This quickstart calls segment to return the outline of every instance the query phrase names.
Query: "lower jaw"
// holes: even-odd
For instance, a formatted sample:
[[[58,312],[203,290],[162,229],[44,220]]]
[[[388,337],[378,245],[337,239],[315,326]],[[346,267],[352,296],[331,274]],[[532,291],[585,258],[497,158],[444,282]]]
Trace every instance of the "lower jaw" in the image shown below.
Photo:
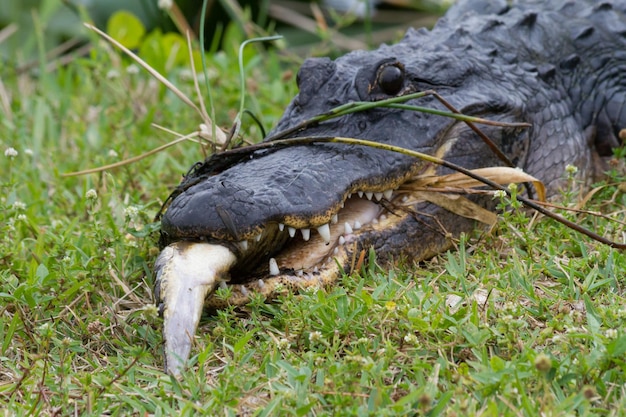
[[[358,268],[363,251],[368,251],[371,244],[371,236],[382,233],[393,233],[401,228],[403,221],[408,215],[404,210],[395,215],[381,209],[364,225],[354,230],[354,218],[350,222],[353,230],[346,231],[346,226],[342,225],[331,228],[331,244],[326,245],[318,236],[312,237],[310,241],[304,242],[299,240],[274,257],[279,273],[271,275],[266,262],[257,272],[244,279],[233,279],[229,282],[221,282],[216,290],[205,299],[205,307],[211,310],[220,309],[229,306],[239,306],[247,304],[254,295],[269,300],[281,294],[312,288],[328,287],[334,284],[342,274],[349,273]]]

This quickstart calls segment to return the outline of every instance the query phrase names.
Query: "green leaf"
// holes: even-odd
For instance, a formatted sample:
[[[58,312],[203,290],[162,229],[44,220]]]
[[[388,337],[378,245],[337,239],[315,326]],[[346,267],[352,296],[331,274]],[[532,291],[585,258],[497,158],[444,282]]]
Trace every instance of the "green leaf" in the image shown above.
[[[49,272],[48,268],[43,264],[39,264],[36,271],[36,278],[37,276],[39,282],[41,282],[48,276]]]
[[[617,358],[621,358],[626,351],[626,336],[623,336],[614,340],[607,344],[606,348],[609,355]]]
[[[163,35],[160,30],[157,29],[149,33],[142,42],[139,48],[139,55],[144,61],[158,72],[162,74],[166,74],[166,67],[167,61],[170,51],[165,51],[163,40]]]
[[[584,296],[584,301],[586,309],[587,320],[589,328],[592,332],[596,333],[600,331],[601,325],[601,320],[595,307],[591,300],[586,293]]]
[[[133,49],[138,47],[146,31],[141,21],[133,14],[127,11],[121,10],[112,15],[107,24],[107,33],[127,48]]]
[[[166,58],[168,67],[189,67],[189,57],[187,44],[185,38],[178,34],[174,33],[167,33],[162,36],[161,43],[162,48],[167,54]],[[198,57],[194,57],[195,61]]]
[[[444,393],[438,401],[436,406],[434,407],[429,411],[427,415],[430,417],[434,417],[440,415],[444,412],[446,407],[450,401],[454,393],[453,391],[449,391],[445,393]]]

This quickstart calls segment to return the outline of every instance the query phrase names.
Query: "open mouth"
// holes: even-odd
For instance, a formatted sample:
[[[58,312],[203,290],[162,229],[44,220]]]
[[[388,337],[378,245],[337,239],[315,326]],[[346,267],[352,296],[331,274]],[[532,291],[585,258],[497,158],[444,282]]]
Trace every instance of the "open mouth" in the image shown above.
[[[236,243],[237,263],[231,267],[230,274],[220,280],[219,287],[225,288],[229,285],[232,290],[227,299],[213,296],[208,297],[206,303],[208,307],[219,308],[227,304],[244,304],[253,292],[268,296],[284,289],[299,289],[330,284],[345,267],[354,266],[356,250],[361,248],[359,236],[364,233],[374,233],[378,230],[389,229],[389,223],[399,217],[389,210],[402,197],[397,190],[388,189],[382,192],[362,191],[347,194],[346,199],[339,206],[339,210],[331,216],[330,221],[317,227],[307,228],[296,228],[284,223],[268,223],[262,232],[251,239],[243,240]]]

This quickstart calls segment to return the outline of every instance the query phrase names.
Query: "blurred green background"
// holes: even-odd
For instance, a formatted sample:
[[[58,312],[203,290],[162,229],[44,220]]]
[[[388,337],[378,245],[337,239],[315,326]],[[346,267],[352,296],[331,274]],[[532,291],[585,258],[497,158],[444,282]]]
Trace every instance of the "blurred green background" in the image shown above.
[[[327,41],[329,48],[322,48],[322,53],[328,53],[334,46],[340,51],[376,45],[380,43],[397,39],[408,26],[430,26],[449,4],[451,0],[402,0],[372,1],[367,5],[357,0],[327,0],[320,4],[307,1],[259,1],[209,0],[207,6],[205,35],[207,48],[218,48],[229,23],[238,25],[249,37],[260,36],[278,31],[289,39],[289,43],[301,55],[307,54],[313,44]],[[59,56],[68,51],[78,51],[84,55],[89,48],[79,49],[88,41],[87,32],[82,25],[82,21],[91,21],[100,28],[106,28],[108,21],[113,14],[121,10],[129,11],[141,21],[147,32],[157,29],[163,32],[177,31],[177,25],[172,20],[172,15],[182,17],[195,33],[199,33],[202,2],[194,0],[178,0],[175,7],[169,13],[160,8],[159,0],[0,0],[0,64],[21,67],[45,53],[48,57]],[[339,32],[344,34],[336,37],[331,35]]]

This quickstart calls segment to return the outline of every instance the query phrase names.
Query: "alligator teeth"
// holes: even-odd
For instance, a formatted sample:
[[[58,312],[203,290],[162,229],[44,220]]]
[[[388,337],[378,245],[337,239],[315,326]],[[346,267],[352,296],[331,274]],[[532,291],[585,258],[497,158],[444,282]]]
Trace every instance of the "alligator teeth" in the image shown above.
[[[353,233],[353,229],[352,228],[348,222],[345,222],[344,225],[344,231],[346,234],[350,234]]]
[[[255,241],[258,242],[261,240],[262,234],[263,233],[260,233],[254,237]]]
[[[329,224],[325,224],[317,228],[317,230],[320,235],[326,244],[329,244],[331,239],[330,229]]]
[[[331,222],[332,224],[336,224],[338,221],[338,214],[334,214],[331,218]]]
[[[292,227],[288,227],[288,230],[289,236],[293,238],[295,235],[296,229]]]
[[[389,189],[385,191],[384,190],[383,195],[384,197],[389,200],[391,199],[393,194],[393,190],[391,189]]]
[[[379,221],[383,221],[386,220],[387,216],[385,214],[381,214],[379,218]]]
[[[264,289],[265,285],[264,281],[261,279],[260,279],[256,282],[258,282],[258,286],[260,289]]]
[[[221,289],[225,289],[228,288],[226,281],[220,281],[219,284],[218,284]]]
[[[270,275],[274,276],[279,275],[280,271],[278,267],[277,262],[275,258],[270,258],[269,263],[269,271]]]
[[[338,240],[338,243],[341,245],[345,244],[345,242],[346,242],[344,237],[342,236],[340,236]]]
[[[345,202],[342,201],[340,205],[341,206],[339,207],[343,209],[345,206]]]
[[[310,238],[310,229],[301,229],[302,236],[304,241],[308,241]]]
[[[368,200],[371,200],[374,194],[373,192],[366,192],[365,195]]]
[[[357,230],[361,228],[362,226],[361,224],[357,219],[354,223],[354,229]]]
[[[317,274],[319,271],[318,267],[316,265],[313,270],[313,273]]]
[[[337,255],[339,251],[338,247],[335,247],[333,251],[333,255]]]
[[[372,219],[371,223],[374,224],[378,224],[378,220],[375,218],[373,219]]]
[[[242,251],[246,251],[248,248],[248,242],[247,240],[243,240],[237,243]]]
[[[283,223],[279,223],[278,225],[279,231],[283,232],[282,231],[284,230],[285,225]]]
[[[358,193],[357,193],[360,198],[362,198],[364,193],[362,192],[364,191],[358,191]]]
[[[373,194],[375,195],[374,196],[377,201],[380,201],[383,197],[383,193],[377,192]]]

